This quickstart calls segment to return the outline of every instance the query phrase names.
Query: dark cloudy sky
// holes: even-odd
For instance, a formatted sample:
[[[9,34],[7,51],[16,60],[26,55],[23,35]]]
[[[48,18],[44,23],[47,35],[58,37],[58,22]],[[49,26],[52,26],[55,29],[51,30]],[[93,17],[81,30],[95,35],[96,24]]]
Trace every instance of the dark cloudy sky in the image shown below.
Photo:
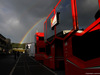
[[[95,17],[94,17],[96,13],[99,9],[98,0],[76,0],[77,6],[78,20],[79,25],[79,29],[85,29],[95,21]],[[56,12],[60,12],[59,18],[60,16],[59,20],[60,18],[60,22],[56,29],[56,31],[57,33],[62,31],[65,30],[69,30],[73,29],[72,13],[71,8],[71,0],[62,0],[58,7],[56,8]],[[54,35],[54,31],[52,29],[51,31],[50,22],[50,18],[53,16],[51,15],[47,21],[47,25],[48,23],[47,28],[47,38],[48,38],[53,35]]]
[[[6,37],[11,39],[13,43],[14,42],[20,42],[22,38],[31,27],[39,20],[44,17],[47,17],[56,4],[59,0],[0,0],[0,33],[4,35]],[[95,21],[95,20],[94,16],[98,9],[98,0],[75,0],[77,1],[77,5],[78,15],[79,25],[80,29],[83,28],[85,29],[87,27],[93,22]],[[59,12],[60,12],[60,23],[57,29],[57,32],[59,32],[63,30],[70,29],[72,29],[73,25],[72,27],[72,20],[70,0],[62,0],[62,1],[59,6],[58,6],[56,10]],[[41,22],[36,26],[35,26],[28,36],[26,38],[24,42],[30,42],[30,38],[32,42],[33,40],[34,42],[34,35],[37,29],[39,32],[43,32],[43,24],[45,20],[45,19]],[[47,33],[49,34],[51,34],[54,32],[50,31],[47,31],[51,33]],[[50,29],[52,28],[48,27],[49,29],[47,30],[52,30]],[[52,35],[47,35],[50,36]]]
[[[11,39],[13,43],[14,42],[20,42],[22,38],[31,27],[39,20],[44,17],[48,16],[48,15],[54,7],[58,1],[59,0],[0,0],[0,34],[4,35],[6,37]],[[37,27],[38,30],[38,27],[42,29],[39,29],[43,31],[43,22],[41,22]],[[32,34],[36,33],[34,32],[30,33]],[[35,28],[34,31],[36,31],[35,29],[37,28]],[[32,36],[33,38],[33,35]]]

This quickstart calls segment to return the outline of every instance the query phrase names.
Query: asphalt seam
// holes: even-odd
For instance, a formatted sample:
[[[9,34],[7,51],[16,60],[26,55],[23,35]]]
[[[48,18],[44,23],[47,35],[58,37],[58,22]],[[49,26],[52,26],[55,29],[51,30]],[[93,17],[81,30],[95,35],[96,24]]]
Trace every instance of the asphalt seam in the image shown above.
[[[12,69],[9,75],[12,75],[18,62],[21,56],[21,54],[17,61],[15,65]]]
[[[30,58],[34,61],[38,63],[49,71],[55,75],[58,75],[56,73],[47,67],[37,61],[31,57],[28,58]],[[16,67],[23,67],[21,66],[17,66],[18,63],[21,56],[21,54],[13,68],[12,69],[9,75],[13,75],[13,73]],[[31,66],[33,66],[32,64]],[[35,65],[34,64],[34,66],[35,66]]]
[[[25,64],[28,70],[29,75],[32,75],[28,65],[27,59],[25,59]]]
[[[55,75],[57,75],[57,73],[56,73],[47,67],[35,60],[31,57],[30,58],[38,63],[45,68],[51,72]]]

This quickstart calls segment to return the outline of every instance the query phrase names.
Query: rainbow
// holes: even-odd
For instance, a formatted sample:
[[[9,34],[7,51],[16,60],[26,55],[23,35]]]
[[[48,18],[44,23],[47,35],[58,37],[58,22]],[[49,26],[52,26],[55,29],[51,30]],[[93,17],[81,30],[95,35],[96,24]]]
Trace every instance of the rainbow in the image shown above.
[[[26,33],[20,42],[20,44],[22,44],[24,40],[25,40],[27,36],[35,26],[39,24],[39,23],[45,19],[45,17],[41,19],[32,26]]]

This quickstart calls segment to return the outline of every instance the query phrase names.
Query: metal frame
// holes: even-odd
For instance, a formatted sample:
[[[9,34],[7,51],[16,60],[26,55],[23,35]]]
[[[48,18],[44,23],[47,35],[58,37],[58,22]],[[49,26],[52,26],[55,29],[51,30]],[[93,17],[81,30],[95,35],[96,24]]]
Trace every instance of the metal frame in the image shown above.
[[[73,25],[73,29],[63,38],[57,37],[56,34],[56,25],[55,27],[54,31],[55,29],[55,36],[53,40],[51,42],[47,41],[46,43],[52,46],[56,38],[57,39],[64,41],[63,42],[64,51],[63,49],[64,53],[64,57],[65,67],[66,75],[67,75],[67,68],[71,68],[69,67],[68,67],[67,63],[68,63],[70,67],[71,65],[74,69],[82,71],[80,72],[83,73],[87,71],[87,72],[92,70],[87,70],[84,68],[96,66],[100,66],[100,60],[99,62],[100,58],[97,58],[86,62],[81,60],[82,59],[80,59],[76,57],[72,54],[72,37],[75,36],[81,36],[87,33],[87,32],[91,32],[95,30],[100,29],[100,18],[99,18],[88,27],[82,32],[81,33],[77,33],[77,30],[79,30],[78,22],[77,7],[76,0],[71,0],[72,13]],[[48,16],[45,22],[44,21],[44,26],[46,22],[46,32],[47,30],[47,20],[53,11],[55,15],[56,11],[57,10],[55,10],[57,6],[58,6],[61,1],[62,0],[59,0],[59,2],[57,4]],[[98,0],[99,6],[99,11],[100,9],[100,0]],[[95,71],[93,72],[98,72],[98,70],[96,69],[92,69]],[[73,63],[74,64],[70,64],[69,61]],[[65,46],[65,43],[69,44]],[[46,35],[47,36],[47,32]],[[45,38],[47,39],[47,37]],[[45,32],[45,29],[44,30]],[[55,46],[54,47],[55,49]]]
[[[99,6],[99,11],[100,9],[100,0],[98,0]]]

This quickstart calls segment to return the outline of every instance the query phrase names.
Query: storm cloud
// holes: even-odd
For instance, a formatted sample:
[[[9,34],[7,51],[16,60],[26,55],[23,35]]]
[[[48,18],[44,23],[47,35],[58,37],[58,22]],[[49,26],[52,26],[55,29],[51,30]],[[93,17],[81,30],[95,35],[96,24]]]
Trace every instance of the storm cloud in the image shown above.
[[[85,29],[95,21],[95,15],[96,13],[99,9],[98,0],[76,0],[77,6],[78,20],[79,25],[79,29]],[[64,30],[69,30],[73,29],[73,24],[72,15],[71,4],[71,0],[62,0],[62,1],[56,9],[57,12],[60,12],[59,18],[60,22],[56,27],[56,32],[58,33]],[[45,35],[47,38],[52,37],[50,36],[54,35],[54,31],[52,29],[51,31],[50,23],[50,19],[51,19],[53,15],[52,15],[48,18],[47,22],[48,26],[47,24],[47,37],[45,33]]]
[[[6,37],[11,39],[13,43],[14,42],[20,42],[22,38],[27,32],[36,22],[45,17],[47,17],[59,0],[0,0],[0,33],[4,35]],[[89,25],[95,21],[95,17],[94,19],[95,14],[98,10],[99,6],[98,5],[98,0],[75,0],[77,1],[77,5],[78,17],[79,27],[80,29],[84,28],[84,29],[89,26]],[[57,12],[60,12],[60,23],[57,27],[57,32],[59,32],[63,30],[68,30],[73,28],[71,8],[71,4],[70,1],[72,0],[63,0],[57,8]],[[43,25],[46,18],[44,20],[39,23],[39,24],[34,27],[32,31],[28,34],[24,42],[30,42],[30,38],[32,42],[33,40],[34,42],[34,35],[37,30],[40,32],[43,32]],[[52,31],[50,25],[48,25],[48,32],[47,30],[48,37],[53,36],[51,35],[55,33],[54,32],[53,29]],[[50,22],[50,17],[48,20],[49,24]]]
[[[44,17],[48,17],[47,16],[54,7],[58,1],[59,0],[0,0],[0,34],[4,35],[6,37],[11,39],[13,43],[14,42],[20,42],[22,38],[31,27],[39,20]],[[43,23],[45,22],[41,22],[38,26],[37,24],[37,27],[39,30],[43,32]],[[35,29],[37,28],[35,28],[32,30],[36,31]],[[36,32],[31,32],[34,33]]]

